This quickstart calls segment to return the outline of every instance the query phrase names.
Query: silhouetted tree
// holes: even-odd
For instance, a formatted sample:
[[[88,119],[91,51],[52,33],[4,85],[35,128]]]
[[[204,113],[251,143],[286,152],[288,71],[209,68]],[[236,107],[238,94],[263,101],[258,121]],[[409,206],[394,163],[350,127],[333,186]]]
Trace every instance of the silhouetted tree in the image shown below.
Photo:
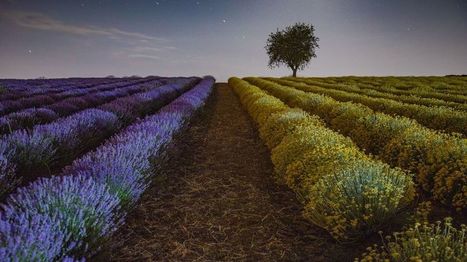
[[[269,57],[269,66],[272,68],[277,67],[283,64],[287,65],[292,70],[294,78],[296,76],[297,70],[303,70],[308,65],[312,58],[316,57],[315,49],[319,47],[318,43],[319,39],[314,34],[314,28],[312,24],[296,23],[295,25],[286,27],[284,30],[277,29],[277,31],[270,34],[265,48]]]

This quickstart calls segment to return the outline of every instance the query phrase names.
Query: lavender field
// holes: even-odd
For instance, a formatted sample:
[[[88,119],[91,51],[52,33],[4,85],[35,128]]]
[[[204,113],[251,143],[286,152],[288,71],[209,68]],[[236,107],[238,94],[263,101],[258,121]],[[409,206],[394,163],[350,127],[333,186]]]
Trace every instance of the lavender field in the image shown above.
[[[208,76],[203,78],[195,77],[99,78],[54,79],[46,80],[1,80],[2,92],[0,96],[1,127],[0,150],[0,194],[2,205],[0,216],[0,256],[2,261],[29,261],[80,260],[93,255],[100,249],[106,240],[123,222],[127,213],[149,185],[155,173],[155,165],[164,156],[165,150],[175,134],[184,128],[196,112],[203,106],[213,87],[215,79]]]

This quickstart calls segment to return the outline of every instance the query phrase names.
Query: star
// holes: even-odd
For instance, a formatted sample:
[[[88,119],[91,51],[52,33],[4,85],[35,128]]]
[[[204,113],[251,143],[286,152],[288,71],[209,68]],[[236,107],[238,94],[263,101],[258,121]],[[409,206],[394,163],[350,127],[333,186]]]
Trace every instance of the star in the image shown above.
[[[161,4],[157,1],[154,3],[157,5]]]
[[[222,22],[225,23],[228,21],[225,19],[223,19]]]
[[[28,50],[28,53],[31,54],[32,52],[32,50]]]

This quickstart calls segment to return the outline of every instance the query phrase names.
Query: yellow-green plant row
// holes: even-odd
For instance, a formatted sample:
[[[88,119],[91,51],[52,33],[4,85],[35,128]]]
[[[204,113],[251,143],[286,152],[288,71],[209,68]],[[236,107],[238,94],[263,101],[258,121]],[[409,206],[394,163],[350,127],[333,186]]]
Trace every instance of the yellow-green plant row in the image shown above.
[[[467,82],[467,78],[463,77],[452,78],[450,77],[437,77],[433,78],[427,77],[330,77],[328,78],[313,78],[317,80],[329,83],[339,83],[352,84],[361,87],[365,87],[372,88],[376,90],[392,92],[399,90],[405,91],[407,95],[413,95],[423,97],[442,96],[444,97],[438,99],[449,100],[453,99],[454,101],[467,100],[467,92],[466,88]]]
[[[290,106],[301,108],[312,114],[318,115],[327,123],[329,127],[351,138],[359,147],[376,156],[390,165],[399,167],[416,174],[416,180],[424,190],[431,193],[435,199],[460,211],[467,208],[467,140],[461,137],[438,132],[422,126],[415,121],[404,117],[396,117],[374,111],[363,105],[350,102],[339,102],[327,96],[303,91],[258,78],[246,78],[245,80],[279,98]]]
[[[325,127],[323,122],[317,116],[311,116],[301,109],[288,107],[280,100],[264,91],[237,78],[231,78],[228,83],[238,95],[243,105],[254,120],[258,125],[260,136],[271,151],[271,157],[278,180],[286,184],[295,192],[304,205],[304,216],[316,224],[326,229],[337,239],[343,241],[349,241],[357,239],[377,230],[397,214],[413,200],[415,192],[413,182],[411,177],[399,169],[394,169],[380,161],[375,160],[365,154],[349,139]]]
[[[460,99],[467,100],[467,92],[466,88],[467,82],[467,77],[348,77],[347,79],[356,83],[362,83],[375,86],[375,87],[390,90],[401,90],[406,91],[414,95],[424,95],[429,96],[434,94],[444,96],[443,100],[452,98],[455,100]],[[454,96],[449,96],[450,94],[454,94]],[[339,81],[335,78],[333,79]],[[455,96],[460,95],[462,96]]]
[[[293,81],[283,80],[285,79],[267,78],[267,80],[308,92],[318,93],[327,95],[339,101],[345,102],[350,101],[362,104],[369,107],[374,110],[389,114],[392,114],[409,117],[430,128],[441,130],[448,132],[457,132],[466,135],[467,133],[467,112],[454,110],[446,107],[429,107],[421,105],[409,104],[383,98],[375,98],[364,95],[310,85]]]
[[[311,85],[315,85],[320,87],[324,87],[328,89],[338,90],[347,92],[360,94],[365,95],[370,97],[390,99],[396,101],[405,103],[422,105],[431,107],[434,106],[438,106],[449,107],[455,110],[460,110],[467,111],[467,103],[459,103],[432,98],[419,97],[411,95],[397,95],[390,93],[378,91],[373,89],[361,88],[354,85],[344,84],[325,84],[315,81],[304,78],[299,78],[287,77],[282,79]]]
[[[348,83],[353,83],[359,87],[400,95],[411,95],[420,97],[441,99],[442,100],[460,103],[467,103],[467,81],[463,80],[457,79],[456,85],[447,85],[448,78],[444,78],[427,83],[423,83],[424,78],[416,78],[410,77],[406,78],[402,77],[331,77],[327,78],[305,78],[322,87],[327,87],[326,82],[327,84]]]

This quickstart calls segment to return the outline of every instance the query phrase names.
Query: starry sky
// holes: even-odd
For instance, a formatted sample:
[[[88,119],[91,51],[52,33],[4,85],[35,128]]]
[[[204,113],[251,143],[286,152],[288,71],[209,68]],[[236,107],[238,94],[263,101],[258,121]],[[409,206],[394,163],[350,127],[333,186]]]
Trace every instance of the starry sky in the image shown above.
[[[40,77],[156,75],[213,75],[219,80],[225,80],[230,76],[264,75],[281,76],[291,74],[287,68],[271,69],[266,66],[268,61],[264,47],[269,33],[296,22],[312,23],[320,40],[317,56],[306,70],[299,72],[299,75],[320,76],[359,75],[438,75],[467,73],[467,0],[197,0],[162,0],[154,1],[132,0],[0,0],[0,78],[33,78]]]

